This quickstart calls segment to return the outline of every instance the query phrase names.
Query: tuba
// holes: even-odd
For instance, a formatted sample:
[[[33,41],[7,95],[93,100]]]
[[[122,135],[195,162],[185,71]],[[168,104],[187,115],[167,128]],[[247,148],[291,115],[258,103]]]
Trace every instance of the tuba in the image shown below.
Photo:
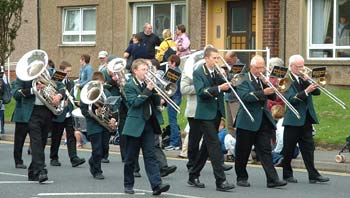
[[[107,98],[106,97],[103,91],[103,85],[101,82],[97,81],[90,81],[85,85],[81,91],[80,98],[82,102],[88,105],[88,111],[89,115],[110,132],[114,132],[115,131],[117,127],[116,125],[112,126],[110,125],[110,121],[113,117],[113,112],[112,105],[114,105],[120,98],[121,97],[114,96]]]
[[[46,52],[42,50],[33,50],[28,52],[21,58],[17,64],[16,70],[16,74],[19,79],[23,81],[28,81],[32,80],[32,85],[33,91],[37,98],[55,115],[59,115],[63,112],[64,108],[64,99],[58,106],[54,106],[52,103],[54,95],[58,94],[57,88],[57,84],[51,79],[49,72],[46,67],[48,63],[48,56]],[[42,89],[38,91],[36,85],[39,83],[46,86]]]
[[[112,74],[116,77],[119,88],[122,95],[125,96],[124,88],[127,81],[128,81],[129,77],[126,73],[125,71],[126,66],[126,62],[125,59],[119,58],[114,58],[108,63],[107,68],[108,71],[114,73]]]

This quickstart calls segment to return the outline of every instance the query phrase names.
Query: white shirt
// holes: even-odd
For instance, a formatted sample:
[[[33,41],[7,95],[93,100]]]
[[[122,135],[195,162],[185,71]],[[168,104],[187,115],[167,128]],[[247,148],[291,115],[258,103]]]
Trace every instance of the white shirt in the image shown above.
[[[279,119],[276,125],[276,143],[277,143],[275,148],[273,152],[280,153],[282,151],[283,147],[283,140],[284,130],[284,126],[282,125],[284,118],[280,118],[282,119]]]

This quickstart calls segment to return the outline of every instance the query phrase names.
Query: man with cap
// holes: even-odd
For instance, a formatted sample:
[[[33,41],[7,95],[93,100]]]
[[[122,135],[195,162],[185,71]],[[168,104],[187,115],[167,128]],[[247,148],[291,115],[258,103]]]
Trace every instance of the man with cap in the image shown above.
[[[98,55],[98,58],[100,62],[100,64],[98,68],[98,71],[103,72],[101,71],[105,69],[107,65],[108,55],[107,51],[100,51]]]

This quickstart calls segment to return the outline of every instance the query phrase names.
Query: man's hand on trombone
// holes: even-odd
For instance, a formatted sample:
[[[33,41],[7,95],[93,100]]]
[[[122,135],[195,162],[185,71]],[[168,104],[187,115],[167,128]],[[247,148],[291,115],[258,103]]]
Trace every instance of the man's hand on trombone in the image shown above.
[[[266,95],[270,95],[275,93],[275,91],[272,87],[268,87],[263,90],[265,96]]]
[[[218,86],[221,91],[228,91],[226,90],[230,89],[230,84],[231,83],[227,82],[225,83],[224,83]]]
[[[318,88],[318,85],[314,83],[313,83],[309,85],[305,90],[306,93],[310,93],[314,91],[314,90]]]

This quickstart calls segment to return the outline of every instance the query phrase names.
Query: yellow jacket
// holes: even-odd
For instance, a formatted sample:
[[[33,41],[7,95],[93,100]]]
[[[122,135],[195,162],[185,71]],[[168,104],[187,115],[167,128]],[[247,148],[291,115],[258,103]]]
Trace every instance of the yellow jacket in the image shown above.
[[[156,59],[160,62],[164,61],[163,60],[163,56],[165,52],[166,52],[169,47],[172,47],[175,51],[177,47],[177,46],[175,42],[171,39],[173,38],[167,38],[163,40],[160,45],[158,51],[156,55]]]

